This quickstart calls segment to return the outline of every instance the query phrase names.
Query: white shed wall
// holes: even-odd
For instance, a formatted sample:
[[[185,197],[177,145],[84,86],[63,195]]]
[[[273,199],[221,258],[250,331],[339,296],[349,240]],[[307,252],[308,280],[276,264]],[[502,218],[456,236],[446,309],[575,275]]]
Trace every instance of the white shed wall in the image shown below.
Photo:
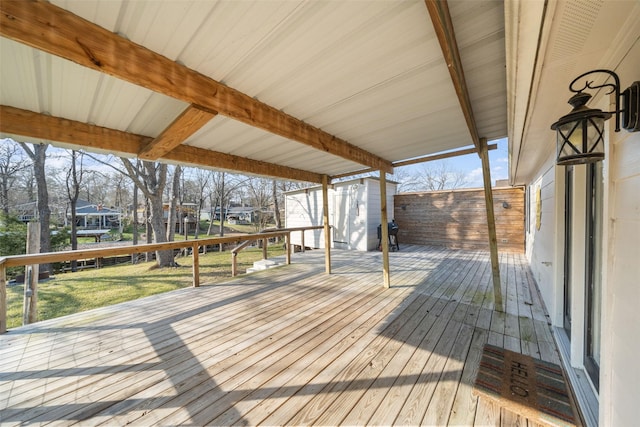
[[[380,184],[378,180],[365,178],[337,183],[330,187],[328,191],[329,207],[329,218],[332,228],[332,248],[366,251],[376,249],[378,244],[377,233],[377,228],[380,223]],[[314,187],[309,189],[287,193],[285,197],[285,223],[288,228],[316,225],[322,225],[322,191],[320,187]],[[305,246],[324,249],[324,232],[320,230],[305,232]],[[396,191],[397,184],[387,182],[387,208],[389,222],[392,218],[393,210],[393,197]],[[291,237],[293,245],[301,245],[300,232],[294,232]]]
[[[310,226],[321,226],[323,222],[322,213],[322,191],[314,190],[310,189],[309,191],[301,191],[285,195],[285,227],[290,228]],[[316,248],[324,247],[324,230],[309,230],[305,232],[305,246]],[[295,232],[291,234],[292,245],[301,245],[301,232]]]

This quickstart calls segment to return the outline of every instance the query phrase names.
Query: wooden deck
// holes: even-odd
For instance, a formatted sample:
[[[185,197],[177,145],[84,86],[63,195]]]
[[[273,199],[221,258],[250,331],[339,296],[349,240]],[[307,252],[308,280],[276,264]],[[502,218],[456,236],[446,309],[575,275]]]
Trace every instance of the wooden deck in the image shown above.
[[[472,395],[472,386],[483,345],[487,342],[559,363],[546,315],[522,254],[501,254],[501,269],[507,314],[493,311],[488,252],[448,250],[403,245],[401,252],[391,253],[392,289],[383,289],[380,253],[333,252],[333,274],[325,276],[322,250],[295,254],[292,265],[241,277],[222,284],[190,288],[19,328],[0,336],[0,420],[1,424],[168,425],[392,425],[537,425]]]

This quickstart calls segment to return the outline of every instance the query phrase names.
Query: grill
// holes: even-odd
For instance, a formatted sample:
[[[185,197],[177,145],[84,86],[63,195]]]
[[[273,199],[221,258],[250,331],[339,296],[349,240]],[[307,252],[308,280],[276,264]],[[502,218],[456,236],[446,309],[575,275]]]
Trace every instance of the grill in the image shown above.
[[[388,223],[388,229],[389,249],[392,251],[399,251],[399,246],[397,234],[398,234],[399,228],[397,224],[393,219],[392,221]],[[378,245],[377,250],[382,250],[382,225],[380,224],[377,229],[378,241]]]

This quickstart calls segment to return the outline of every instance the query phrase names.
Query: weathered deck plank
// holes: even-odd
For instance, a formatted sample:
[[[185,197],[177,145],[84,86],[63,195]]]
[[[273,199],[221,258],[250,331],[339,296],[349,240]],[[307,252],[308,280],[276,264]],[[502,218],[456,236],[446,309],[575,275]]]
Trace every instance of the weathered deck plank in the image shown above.
[[[527,425],[527,419],[477,398],[472,391],[483,344],[490,343],[557,363],[558,358],[538,292],[522,255],[503,253],[500,257],[505,313],[494,312],[488,252],[402,246],[403,251],[390,253],[392,289],[381,288],[380,253],[353,253],[337,251],[333,257],[333,275],[325,275],[322,252],[299,254],[290,266],[232,280],[223,284],[187,289],[19,328],[0,337],[0,423],[8,425],[30,423],[132,425],[172,424],[321,425]]]

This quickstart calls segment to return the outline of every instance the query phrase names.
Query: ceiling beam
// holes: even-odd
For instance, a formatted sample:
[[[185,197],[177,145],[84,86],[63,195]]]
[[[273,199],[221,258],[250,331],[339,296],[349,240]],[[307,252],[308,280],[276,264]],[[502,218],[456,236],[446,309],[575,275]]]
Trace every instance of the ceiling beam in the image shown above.
[[[464,116],[473,142],[477,150],[480,150],[480,138],[473,112],[458,47],[455,36],[454,29],[449,10],[447,0],[425,0],[426,5],[446,63]]]
[[[0,105],[0,132],[7,134],[25,136],[50,141],[56,141],[94,150],[105,150],[116,154],[136,156],[143,148],[152,142],[153,138],[57,117],[50,116],[8,106]],[[321,183],[323,175],[297,169],[219,152],[183,145],[179,145],[164,155],[161,160],[201,167],[231,170],[251,174],[268,176],[291,180]]]
[[[206,110],[194,105],[191,105],[183,111],[158,137],[144,146],[138,154],[139,158],[147,160],[156,160],[163,157],[168,153],[180,145],[190,136],[211,120],[217,113]]]
[[[5,37],[160,93],[197,105],[270,132],[363,165],[392,173],[391,162],[347,142],[193,70],[101,27],[48,2],[4,0],[0,4],[0,34]]]
[[[430,155],[408,160],[395,162],[392,164],[394,168],[399,167],[422,163],[439,160],[471,154],[478,153],[477,148],[470,148],[468,149],[458,150],[450,152],[433,155]],[[332,180],[375,171],[375,169],[369,168],[367,169],[331,176]],[[489,144],[486,150],[493,150],[497,149],[497,144]]]

